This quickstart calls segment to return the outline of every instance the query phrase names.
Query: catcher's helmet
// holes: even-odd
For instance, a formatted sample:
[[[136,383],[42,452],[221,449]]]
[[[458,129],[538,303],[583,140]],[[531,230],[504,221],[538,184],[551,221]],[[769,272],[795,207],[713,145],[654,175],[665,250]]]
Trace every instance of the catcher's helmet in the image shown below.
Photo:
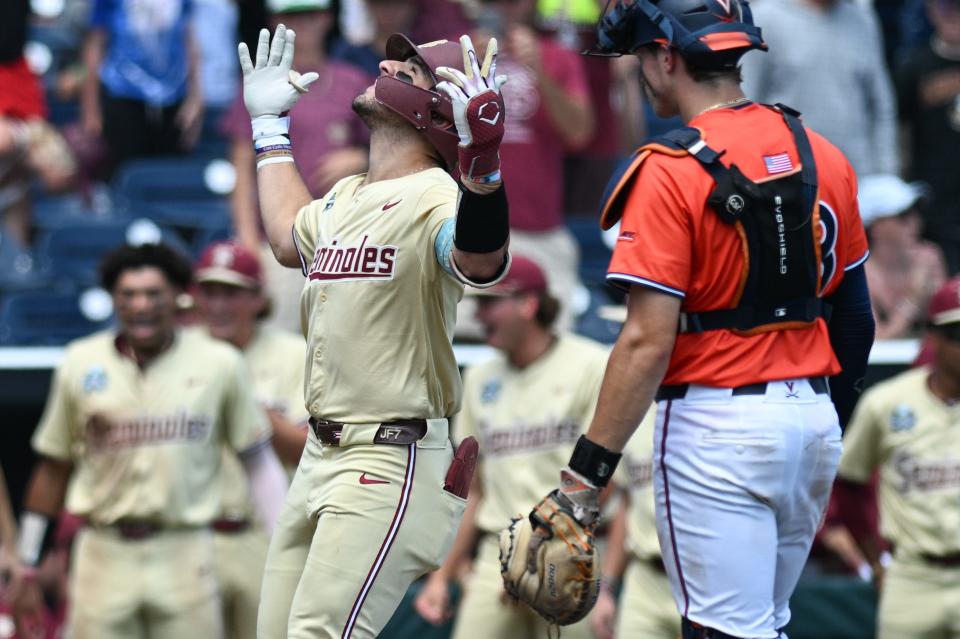
[[[735,68],[741,55],[752,49],[766,50],[767,46],[762,39],[760,27],[755,26],[747,0],[617,0],[616,6],[599,20],[597,27],[597,43],[584,53],[588,55],[611,56],[633,53],[645,45],[659,43],[675,47],[683,57],[700,68],[721,70]]]
[[[447,95],[435,89],[425,89],[391,76],[379,76],[375,84],[375,97],[378,102],[410,122],[436,149],[450,170],[456,165],[459,139],[455,126],[451,99]],[[389,60],[403,61],[418,55],[426,64],[435,82],[440,81],[435,72],[437,67],[445,66],[464,71],[464,66],[462,49],[459,43],[441,40],[417,46],[404,35],[396,33],[391,35],[386,44],[386,55]]]

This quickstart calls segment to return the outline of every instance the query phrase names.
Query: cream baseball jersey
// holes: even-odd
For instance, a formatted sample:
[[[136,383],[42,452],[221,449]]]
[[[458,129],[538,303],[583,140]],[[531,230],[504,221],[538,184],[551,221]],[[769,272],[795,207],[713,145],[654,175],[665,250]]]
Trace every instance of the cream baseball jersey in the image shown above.
[[[305,342],[300,335],[260,325],[253,339],[241,353],[251,375],[255,397],[260,405],[278,411],[294,424],[305,423],[309,416],[304,407],[304,366]],[[232,519],[241,519],[254,515],[249,499],[249,491],[243,468],[235,454],[225,451],[221,478],[223,501],[222,516]]]
[[[896,545],[898,556],[916,556],[922,553],[940,556],[960,552],[960,439],[957,435],[960,424],[960,405],[949,406],[933,394],[928,387],[929,370],[921,367],[907,371],[872,387],[861,398],[845,435],[839,474],[847,480],[865,483],[876,468],[880,467],[881,534]]]
[[[656,526],[653,475],[653,435],[657,404],[653,404],[645,416],[640,425],[623,450],[623,457],[619,465],[614,480],[629,492],[630,506],[628,512],[626,545],[631,554],[640,559],[648,559],[661,556]]]
[[[457,413],[462,387],[451,343],[457,303],[463,295],[463,285],[438,260],[436,242],[446,222],[455,219],[458,186],[444,170],[435,168],[399,178],[363,185],[364,175],[348,177],[337,183],[325,197],[302,208],[292,230],[307,280],[301,298],[301,322],[307,338],[306,379],[306,406],[311,416],[348,423],[367,423],[409,418],[442,418]]]
[[[143,369],[121,352],[115,332],[103,332],[71,342],[55,375],[44,413],[32,443],[37,453],[76,464],[66,497],[66,509],[97,524],[110,524],[125,518],[146,519],[170,526],[203,526],[216,517],[222,505],[218,479],[223,444],[241,452],[269,443],[270,431],[266,416],[257,403],[239,351],[198,331],[176,332],[172,345]]]
[[[585,338],[573,335],[562,335],[543,356],[525,368],[519,370],[501,356],[468,369],[465,375],[463,408],[455,420],[455,434],[459,441],[473,434],[479,442],[483,496],[477,512],[477,527],[488,532],[498,532],[556,486],[558,469],[566,464],[576,441],[588,426],[593,415],[608,356],[606,347]]]

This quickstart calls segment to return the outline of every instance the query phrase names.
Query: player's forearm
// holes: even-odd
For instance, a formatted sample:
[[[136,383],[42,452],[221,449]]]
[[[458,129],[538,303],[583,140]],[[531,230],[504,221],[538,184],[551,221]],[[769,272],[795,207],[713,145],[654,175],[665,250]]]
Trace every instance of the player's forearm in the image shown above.
[[[48,458],[41,458],[34,470],[28,485],[24,502],[24,509],[55,519],[63,507],[66,491],[73,467],[70,463]]]
[[[231,212],[231,217],[235,234],[239,242],[251,251],[258,252],[260,243],[260,229],[257,216],[257,199],[255,157],[254,151],[247,140],[234,140],[231,144],[229,155],[236,172],[236,181],[234,189],[230,196]]]
[[[300,266],[300,257],[293,240],[292,230],[299,210],[311,202],[312,198],[295,166],[292,162],[263,165],[257,169],[257,180],[261,213],[266,234],[274,254],[278,261],[285,266],[296,267]]]
[[[273,433],[272,442],[273,447],[281,461],[289,465],[295,466],[299,464],[307,439],[307,430],[305,426],[296,424],[287,419],[283,414],[277,411],[267,409]]]
[[[102,60],[105,41],[105,33],[98,28],[88,33],[82,49],[82,61],[86,71],[81,88],[80,99],[81,108],[85,111],[92,111],[99,112],[99,68]]]
[[[2,469],[0,469],[0,549],[6,550],[16,541],[16,525],[15,521],[9,493]]]
[[[612,451],[620,452],[642,420],[654,398],[657,389],[666,371],[674,342],[675,323],[669,328],[663,325],[663,320],[655,322],[631,322],[629,317],[611,353],[604,376],[593,420],[586,434],[589,440]],[[648,311],[630,308],[630,315]],[[673,317],[675,318],[680,305],[677,299]],[[669,297],[661,295],[665,300],[670,305]]]
[[[592,139],[595,128],[595,120],[592,107],[587,97],[572,97],[559,85],[550,78],[544,74],[540,80],[540,88],[544,97],[543,102],[554,129],[559,135],[567,147],[576,150],[588,143]]]
[[[27,488],[18,541],[18,557],[24,565],[36,566],[51,543],[56,518],[63,507],[65,495],[72,469],[71,463],[45,458],[41,458],[34,470]]]
[[[627,564],[626,537],[628,506],[628,502],[625,497],[618,508],[609,528],[607,545],[603,560],[602,575],[610,581],[617,581],[621,580]]]
[[[476,510],[481,497],[474,481],[472,485],[468,500],[455,540],[445,561],[436,572],[437,576],[449,581],[455,578],[459,574],[459,570],[470,558],[472,551],[475,546],[480,533],[476,526]]]

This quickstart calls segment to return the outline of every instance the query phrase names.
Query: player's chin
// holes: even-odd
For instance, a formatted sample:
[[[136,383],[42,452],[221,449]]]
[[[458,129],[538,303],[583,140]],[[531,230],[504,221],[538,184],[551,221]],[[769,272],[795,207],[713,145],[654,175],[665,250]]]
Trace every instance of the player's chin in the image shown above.
[[[125,331],[125,337],[132,347],[139,350],[143,350],[155,348],[161,346],[167,337],[158,327],[143,325],[133,325],[127,327]]]

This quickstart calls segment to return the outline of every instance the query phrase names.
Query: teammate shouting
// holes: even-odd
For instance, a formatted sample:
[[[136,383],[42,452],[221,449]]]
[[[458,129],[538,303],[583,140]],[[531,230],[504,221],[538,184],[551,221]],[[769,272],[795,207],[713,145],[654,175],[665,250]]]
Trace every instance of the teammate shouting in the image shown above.
[[[789,620],[789,601],[825,507],[841,453],[838,413],[848,415],[874,334],[863,266],[868,250],[857,207],[855,175],[842,154],[826,140],[804,128],[793,110],[753,104],[741,93],[738,60],[747,51],[766,48],[745,0],[622,0],[601,20],[594,54],[635,54],[648,98],[660,117],[678,115],[689,125],[642,149],[613,183],[602,217],[603,228],[622,222],[607,279],[629,290],[628,316],[608,363],[595,417],[564,470],[558,497],[585,525],[596,518],[597,491],[607,483],[625,445],[653,399],[659,400],[653,452],[658,534],[685,638],[775,638]]]
[[[252,119],[261,209],[267,234],[278,262],[302,269],[307,279],[301,299],[301,316],[307,339],[306,403],[312,430],[268,552],[258,623],[259,638],[375,637],[390,617],[414,578],[440,565],[452,543],[465,505],[465,487],[472,465],[455,463],[446,420],[460,407],[461,384],[451,342],[456,306],[465,285],[492,286],[507,268],[508,212],[499,170],[498,147],[503,134],[504,110],[498,89],[505,79],[495,77],[496,43],[492,39],[481,66],[468,37],[457,44],[443,41],[417,46],[398,33],[389,38],[379,79],[354,101],[354,108],[371,130],[369,173],[341,179],[323,198],[313,202],[291,158],[285,113],[317,75],[291,72],[295,35],[280,25],[270,44],[268,32],[262,32],[254,66],[244,45],[240,45],[245,102]],[[447,172],[459,164],[457,182]]]
[[[33,447],[41,457],[30,480],[20,527],[18,582],[23,583],[15,607],[23,636],[32,636],[28,627],[36,618],[35,566],[51,533],[54,518],[64,506],[89,524],[77,537],[71,573],[68,633],[76,639],[223,637],[210,524],[219,513],[221,498],[218,480],[222,449],[226,445],[238,452],[250,479],[251,498],[268,530],[273,526],[288,481],[271,447],[268,418],[256,403],[242,358],[235,349],[197,331],[176,330],[176,297],[191,282],[191,264],[164,245],[121,246],[106,257],[101,267],[103,286],[112,293],[119,327],[71,342],[56,372],[42,420],[33,437]]]

